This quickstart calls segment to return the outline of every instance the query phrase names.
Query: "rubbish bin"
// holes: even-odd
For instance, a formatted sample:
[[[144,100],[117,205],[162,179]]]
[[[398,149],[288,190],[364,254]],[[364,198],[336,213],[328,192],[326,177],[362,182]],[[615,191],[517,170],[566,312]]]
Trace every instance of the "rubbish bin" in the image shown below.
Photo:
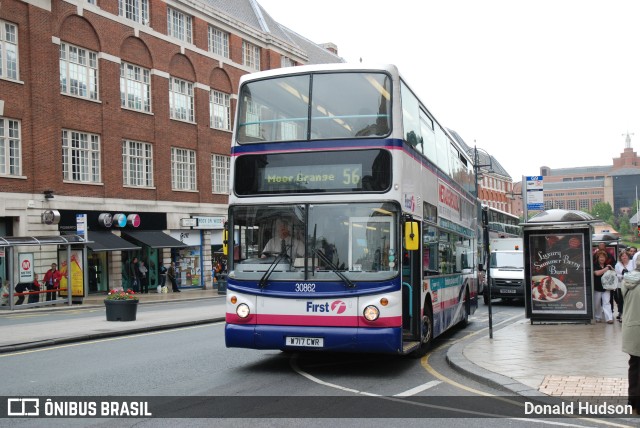
[[[218,287],[218,294],[221,295],[226,295],[227,289],[227,275],[225,274],[219,274],[217,283]]]

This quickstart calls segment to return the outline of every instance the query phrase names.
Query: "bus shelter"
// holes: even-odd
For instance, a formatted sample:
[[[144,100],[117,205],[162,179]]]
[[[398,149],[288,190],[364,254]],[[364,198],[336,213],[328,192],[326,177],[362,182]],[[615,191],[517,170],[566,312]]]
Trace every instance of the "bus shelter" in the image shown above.
[[[0,246],[6,266],[2,275],[5,271],[8,278],[3,278],[1,286],[2,292],[0,310],[13,310],[18,308],[45,306],[63,303],[72,304],[73,293],[68,290],[73,283],[84,282],[84,278],[75,278],[76,274],[82,276],[82,272],[78,272],[71,268],[75,255],[71,255],[73,249],[76,253],[78,248],[82,249],[81,254],[85,253],[85,246],[88,242],[80,235],[56,235],[51,236],[21,237],[0,237]],[[59,298],[31,303],[24,303],[16,306],[15,297],[45,294],[48,293],[43,285],[39,291],[17,291],[16,288],[19,284],[32,283],[34,279],[33,275],[36,262],[33,252],[21,252],[22,247],[45,247],[49,248],[54,245],[56,249],[56,257],[50,260],[59,264],[57,265],[68,267],[63,274],[67,288],[56,289],[56,297],[66,293],[65,299]],[[46,266],[46,259],[41,257],[38,261],[41,266]],[[19,248],[20,252],[15,251]]]
[[[524,237],[525,295],[526,315],[533,323],[537,321],[568,321],[590,323],[593,317],[592,240],[593,223],[598,221],[588,214],[580,211],[553,209],[538,214],[522,224]]]

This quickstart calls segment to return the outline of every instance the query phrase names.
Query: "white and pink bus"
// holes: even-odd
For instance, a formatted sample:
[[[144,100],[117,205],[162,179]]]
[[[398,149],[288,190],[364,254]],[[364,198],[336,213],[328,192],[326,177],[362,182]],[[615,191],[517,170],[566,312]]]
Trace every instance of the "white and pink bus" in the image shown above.
[[[231,182],[226,247],[229,256],[226,307],[226,346],[241,348],[423,354],[433,339],[456,324],[465,324],[477,307],[477,228],[472,161],[405,83],[395,66],[365,67],[361,65],[336,64],[285,68],[247,75],[241,78],[232,147]]]

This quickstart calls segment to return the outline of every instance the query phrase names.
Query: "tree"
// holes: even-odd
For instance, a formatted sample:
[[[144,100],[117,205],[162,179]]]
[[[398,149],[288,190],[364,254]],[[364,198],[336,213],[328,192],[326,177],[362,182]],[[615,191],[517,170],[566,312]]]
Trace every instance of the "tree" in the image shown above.
[[[625,214],[621,217],[619,217],[619,222],[618,231],[622,237],[630,233],[630,229],[631,231],[629,220],[630,220],[629,216]]]
[[[611,206],[608,202],[601,202],[594,205],[590,213],[592,216],[608,223],[613,216],[613,210]]]

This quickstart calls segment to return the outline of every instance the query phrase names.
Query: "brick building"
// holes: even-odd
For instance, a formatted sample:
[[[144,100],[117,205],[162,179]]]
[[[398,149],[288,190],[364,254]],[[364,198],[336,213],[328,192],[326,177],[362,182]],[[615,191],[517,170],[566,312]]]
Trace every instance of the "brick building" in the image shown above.
[[[629,214],[635,198],[636,187],[640,184],[640,159],[631,146],[631,135],[626,133],[624,150],[619,157],[613,158],[611,165],[552,169],[546,166],[540,167],[540,173],[544,178],[544,191],[545,209],[557,208],[564,209],[590,211],[596,203],[607,202],[612,206],[615,215],[624,214]]]
[[[3,0],[0,7],[0,236],[32,236],[55,235],[77,232],[77,214],[85,214],[89,240],[86,262],[85,289],[101,292],[128,283],[127,262],[136,256],[147,261],[153,288],[159,264],[174,261],[179,265],[181,286],[201,287],[211,283],[212,250],[221,244],[221,228],[226,216],[230,144],[239,78],[252,71],[314,63],[342,62],[335,45],[319,46],[275,22],[255,0]],[[41,274],[56,256],[55,247],[36,250],[35,271]],[[59,224],[45,224],[42,213],[60,213]],[[0,258],[0,278],[7,278],[7,262],[3,254]]]

